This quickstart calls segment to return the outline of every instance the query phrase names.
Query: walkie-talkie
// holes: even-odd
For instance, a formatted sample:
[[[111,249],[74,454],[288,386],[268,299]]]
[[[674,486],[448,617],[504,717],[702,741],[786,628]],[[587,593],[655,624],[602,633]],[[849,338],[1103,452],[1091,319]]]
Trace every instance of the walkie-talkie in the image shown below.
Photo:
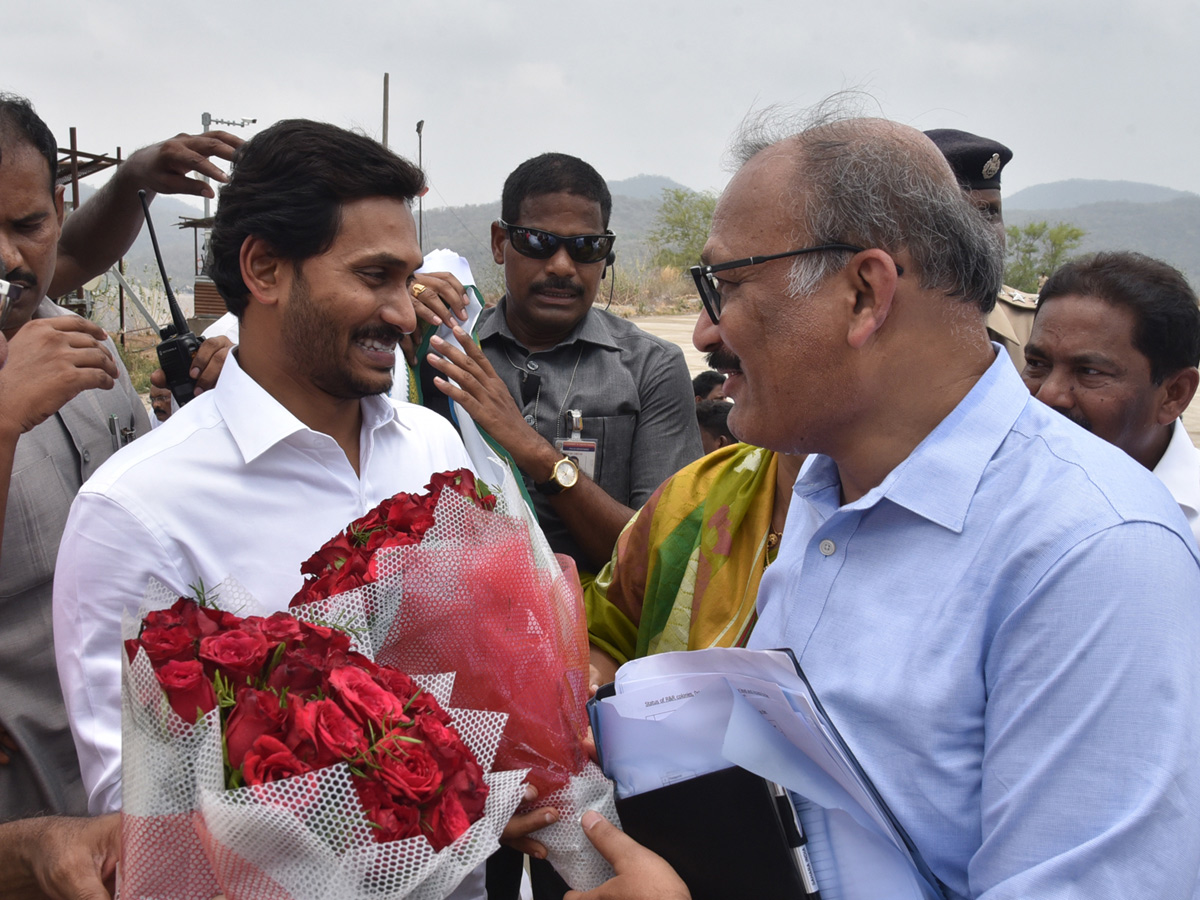
[[[163,261],[150,213],[145,190],[139,190],[138,194],[142,204],[147,226],[162,279],[173,323],[160,328],[161,343],[157,345],[157,355],[173,397],[181,407],[194,398],[195,381],[190,376],[193,358],[203,339],[192,332],[173,293]]]

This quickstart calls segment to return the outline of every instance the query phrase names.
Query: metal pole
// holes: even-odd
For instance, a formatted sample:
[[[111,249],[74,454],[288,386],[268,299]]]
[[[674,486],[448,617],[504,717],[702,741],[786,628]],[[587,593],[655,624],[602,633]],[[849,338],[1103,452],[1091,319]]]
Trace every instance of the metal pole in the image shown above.
[[[423,170],[423,133],[424,119],[417,121],[416,130],[418,138],[418,167]],[[423,195],[418,197],[419,219],[419,245],[423,254]]]
[[[72,211],[78,210],[79,205],[79,171],[77,145],[77,134],[76,129],[73,125],[69,130],[71,153]],[[82,301],[84,297],[83,289],[79,286],[76,290],[77,299]]]
[[[210,113],[204,111],[201,118],[203,129],[203,133],[207,133],[212,120]],[[210,215],[210,202],[207,196],[204,199],[204,218],[207,219]],[[203,176],[204,182],[207,186],[210,182],[208,176]]]
[[[125,299],[124,288],[118,282],[119,331],[119,335],[122,347],[126,346],[125,342],[126,340]],[[125,261],[123,255],[118,261],[118,272],[123,275],[125,270]],[[121,149],[118,145],[116,152],[119,167],[122,156]]]
[[[389,103],[389,73],[384,72],[383,81],[383,108],[382,131],[382,144],[386,149],[388,146]]]

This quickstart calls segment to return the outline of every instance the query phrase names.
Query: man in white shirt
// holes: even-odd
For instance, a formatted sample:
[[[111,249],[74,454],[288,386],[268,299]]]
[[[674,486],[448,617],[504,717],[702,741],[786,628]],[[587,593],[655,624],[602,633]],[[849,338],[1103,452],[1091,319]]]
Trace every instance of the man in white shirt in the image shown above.
[[[409,203],[425,186],[421,171],[368,138],[320,123],[295,120],[278,123],[245,145],[235,160],[231,183],[222,190],[212,238],[214,280],[240,323],[241,343],[215,389],[200,395],[155,431],[113,458],[85,484],[71,509],[61,547],[54,596],[55,651],[92,813],[120,807],[120,621],[123,610],[136,610],[151,577],[184,596],[202,582],[208,589],[232,575],[271,609],[283,609],[301,584],[300,563],[349,522],[398,491],[420,491],[435,472],[471,465],[459,437],[440,415],[387,399],[398,339],[416,325],[408,285],[422,260]]]
[[[1069,262],[1054,273],[1042,287],[1022,377],[1032,394],[1076,423],[1122,449],[1158,477],[1174,496],[1200,543],[1200,455],[1179,418],[1195,394],[1200,377],[1200,306],[1184,275],[1165,263],[1134,252],[1107,252]]]

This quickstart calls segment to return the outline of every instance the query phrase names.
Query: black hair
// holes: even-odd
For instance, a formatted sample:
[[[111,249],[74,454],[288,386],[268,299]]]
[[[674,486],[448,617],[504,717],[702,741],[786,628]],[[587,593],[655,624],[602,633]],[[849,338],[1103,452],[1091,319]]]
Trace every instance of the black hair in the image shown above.
[[[727,423],[728,416],[734,404],[727,400],[705,400],[696,404],[696,411],[699,427],[715,437],[725,436],[730,443],[736,443],[739,439],[730,432]]]
[[[522,203],[529,197],[557,193],[566,193],[576,195],[599,204],[603,228],[608,229],[612,205],[612,198],[606,182],[592,166],[576,157],[560,153],[546,153],[523,162],[507,177],[502,190],[501,219],[510,224],[518,223]]]
[[[726,376],[713,370],[706,370],[695,376],[692,381],[695,397],[702,399],[707,398],[708,394],[716,387],[725,383]]]
[[[210,257],[207,270],[231,312],[240,317],[248,302],[248,289],[240,273],[241,247],[249,235],[264,239],[278,256],[297,263],[325,252],[335,241],[341,225],[341,210],[345,203],[372,197],[391,197],[409,202],[426,187],[422,170],[368,137],[325,123],[297,119],[280,121],[252,138],[235,155],[229,182],[221,190],[210,242]]]
[[[36,113],[33,106],[28,99],[11,93],[0,93],[0,144],[14,145],[22,142],[30,144],[37,152],[47,160],[49,190],[54,193],[57,170],[57,143],[50,129]]]
[[[1128,308],[1134,315],[1136,323],[1132,340],[1133,346],[1149,360],[1153,382],[1158,385],[1168,376],[1182,369],[1200,365],[1200,303],[1184,275],[1168,264],[1136,252],[1103,252],[1068,262],[1053,273],[1040,289],[1038,310],[1056,298],[1069,295],[1097,298],[1111,304]]]

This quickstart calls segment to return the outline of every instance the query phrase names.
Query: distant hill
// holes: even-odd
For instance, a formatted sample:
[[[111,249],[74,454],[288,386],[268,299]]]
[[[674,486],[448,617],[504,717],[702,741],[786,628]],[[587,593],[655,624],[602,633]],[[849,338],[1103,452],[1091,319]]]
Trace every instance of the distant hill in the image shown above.
[[[1010,210],[1068,209],[1095,203],[1116,202],[1143,203],[1158,203],[1198,195],[1156,185],[1125,181],[1071,179],[1037,185],[1004,196],[1003,204],[1006,215]]]
[[[204,213],[196,207],[170,196],[158,196],[151,205],[151,215],[172,286],[176,293],[190,292],[194,281],[195,229],[177,227],[181,217],[200,218]],[[157,276],[158,270],[148,232],[144,227],[125,258],[127,277],[132,276],[142,282],[149,281],[148,276]],[[81,203],[95,194],[95,188],[81,182]]]
[[[1104,250],[1134,250],[1163,260],[1180,269],[1188,277],[1194,288],[1200,288],[1200,196],[1181,192],[1173,192],[1181,196],[1164,202],[1137,203],[1131,202],[1102,202],[1067,208],[1027,210],[1011,210],[1005,200],[1005,222],[1009,225],[1023,225],[1033,221],[1069,222],[1085,230],[1086,234],[1078,252],[1082,254]]]
[[[664,189],[688,189],[667,177],[644,174],[640,174],[631,178],[608,182],[609,189],[614,196],[619,195],[632,198],[658,201]]]

